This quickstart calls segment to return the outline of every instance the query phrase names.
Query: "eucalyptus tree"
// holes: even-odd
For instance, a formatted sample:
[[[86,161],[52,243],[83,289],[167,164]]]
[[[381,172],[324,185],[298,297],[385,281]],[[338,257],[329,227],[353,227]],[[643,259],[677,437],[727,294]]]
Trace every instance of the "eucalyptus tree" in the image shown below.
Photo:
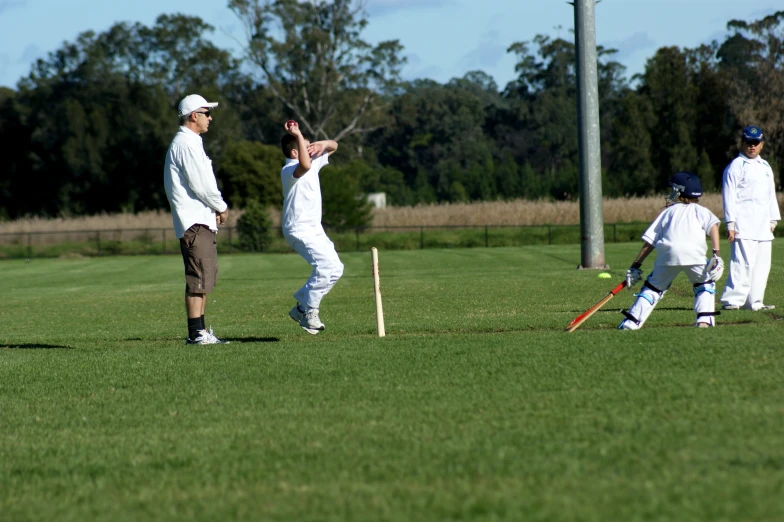
[[[403,48],[398,40],[383,41],[373,46],[361,37],[368,23],[364,5],[353,0],[314,0],[306,2],[295,0],[230,0],[228,5],[244,26],[247,59],[258,69],[262,85],[273,93],[289,114],[316,139],[340,139],[353,135],[363,135],[382,126],[385,120],[386,97],[396,93],[405,59],[401,54]]]
[[[528,163],[541,179],[535,184],[542,193],[557,198],[576,197],[578,180],[577,167],[578,144],[577,139],[576,62],[575,46],[573,42],[537,34],[533,40],[513,43],[507,51],[517,56],[516,78],[505,87],[504,96],[508,103],[507,114],[500,111],[490,125],[503,150],[511,153],[520,165]],[[597,47],[602,139],[608,139],[618,100],[626,85],[623,66],[612,59],[616,50]],[[602,160],[606,167],[607,158]]]
[[[19,107],[21,128],[18,135],[25,136],[23,165],[18,169],[19,179],[14,180],[14,197],[19,199],[16,212],[49,215],[126,211],[167,208],[166,198],[161,189],[160,174],[166,149],[177,127],[176,101],[193,89],[210,97],[220,93],[239,72],[239,62],[210,42],[205,35],[213,29],[198,18],[181,15],[161,15],[152,28],[140,24],[118,23],[101,33],[87,31],[35,63],[27,77],[20,80],[15,104]],[[213,126],[208,143],[212,157],[220,159],[222,144],[236,137],[239,122],[230,109],[222,112],[220,122]]]
[[[781,116],[784,112],[784,11],[778,11],[757,21],[749,22],[734,20],[730,21],[727,27],[734,34],[722,44],[717,53],[723,69],[730,71],[730,92],[729,103],[736,121],[736,131],[743,126],[752,124],[760,126],[768,137],[765,153],[770,154],[779,162],[784,161],[784,120]]]

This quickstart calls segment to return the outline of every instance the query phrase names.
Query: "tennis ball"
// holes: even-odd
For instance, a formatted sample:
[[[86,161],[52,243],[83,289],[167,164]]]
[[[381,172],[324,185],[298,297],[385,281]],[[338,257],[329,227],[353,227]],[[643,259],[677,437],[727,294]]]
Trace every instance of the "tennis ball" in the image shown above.
[[[599,273],[597,277],[601,279],[609,279],[611,278],[611,274],[604,272],[606,273]]]

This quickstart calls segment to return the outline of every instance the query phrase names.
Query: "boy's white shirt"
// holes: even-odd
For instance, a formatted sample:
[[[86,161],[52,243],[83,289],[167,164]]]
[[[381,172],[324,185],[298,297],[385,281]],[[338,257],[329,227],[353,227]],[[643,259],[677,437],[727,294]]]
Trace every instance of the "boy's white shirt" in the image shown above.
[[[305,233],[321,227],[322,211],[322,202],[319,177],[319,170],[329,163],[329,154],[325,151],[320,156],[311,159],[311,168],[301,177],[295,178],[294,173],[299,163],[299,159],[287,159],[285,164],[281,171],[281,176],[283,196],[282,227],[284,234],[293,235]]]
[[[706,237],[714,224],[718,224],[719,220],[710,210],[696,203],[687,204],[675,203],[660,213],[643,235],[642,239],[656,248],[656,257],[655,266],[677,265],[681,266],[690,265],[705,264],[707,246]]]
[[[174,229],[177,237],[182,238],[186,230],[195,224],[207,225],[212,231],[217,231],[216,214],[226,210],[227,206],[218,187],[212,166],[212,161],[205,153],[201,136],[182,125],[171,143],[166,156],[164,168],[164,185],[172,212]]]
[[[738,238],[765,241],[775,238],[770,228],[781,218],[775,191],[775,182],[770,165],[759,156],[753,160],[740,153],[726,168],[723,174],[722,195],[725,221],[730,229],[735,229]]]

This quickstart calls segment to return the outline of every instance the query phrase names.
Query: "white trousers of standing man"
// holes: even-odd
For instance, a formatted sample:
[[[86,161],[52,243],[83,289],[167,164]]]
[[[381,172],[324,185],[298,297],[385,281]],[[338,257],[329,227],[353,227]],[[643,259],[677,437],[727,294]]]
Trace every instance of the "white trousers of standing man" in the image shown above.
[[[313,268],[311,275],[303,287],[293,294],[297,302],[310,308],[319,308],[321,300],[332,288],[343,274],[344,266],[338,256],[333,243],[327,236],[322,226],[308,231],[284,235],[289,245],[309,263]]]
[[[772,241],[761,241],[736,238],[731,244],[730,273],[721,300],[723,306],[736,306],[754,310],[759,309],[764,303],[764,296],[771,265],[772,247]]]

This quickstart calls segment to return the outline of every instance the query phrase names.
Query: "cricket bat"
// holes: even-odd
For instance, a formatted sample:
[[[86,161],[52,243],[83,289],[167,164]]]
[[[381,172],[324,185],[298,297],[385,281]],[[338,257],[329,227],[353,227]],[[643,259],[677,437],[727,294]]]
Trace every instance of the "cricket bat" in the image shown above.
[[[589,318],[600,309],[616,295],[627,286],[625,279],[616,286],[603,298],[573,320],[565,329],[566,332],[571,332],[575,330],[585,322]]]

